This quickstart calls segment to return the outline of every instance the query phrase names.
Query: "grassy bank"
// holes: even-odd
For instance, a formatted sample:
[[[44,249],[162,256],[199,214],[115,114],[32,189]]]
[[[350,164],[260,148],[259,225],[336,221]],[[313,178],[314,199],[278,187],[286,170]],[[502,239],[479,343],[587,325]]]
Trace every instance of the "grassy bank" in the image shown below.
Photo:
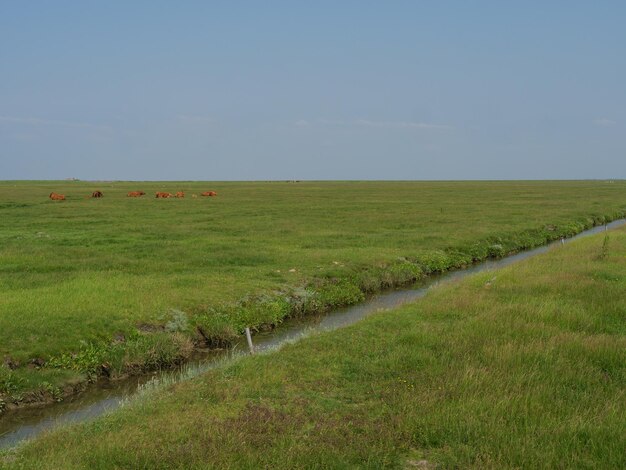
[[[502,270],[482,273],[455,284],[441,285],[415,304],[378,314],[351,327],[310,337],[268,355],[242,358],[223,368],[153,392],[106,418],[50,434],[4,456],[4,468],[385,468],[625,468],[626,426],[626,229],[611,231],[607,242],[604,234],[576,241]]]
[[[0,288],[0,407],[31,400],[58,399],[74,390],[85,377],[101,375],[114,376],[183,362],[195,345],[214,346],[230,341],[244,326],[267,327],[278,323],[287,316],[319,311],[360,301],[366,294],[388,286],[406,283],[427,274],[541,244],[624,214],[626,182],[548,182],[412,183],[408,182],[298,183],[142,183],[4,182],[0,184]],[[186,190],[186,199],[155,200],[152,192]],[[68,200],[54,203],[46,198],[51,191],[65,193]],[[125,198],[130,190],[144,190],[149,194],[143,199]],[[209,189],[219,192],[216,198],[189,198]],[[83,197],[98,189],[105,197],[97,200]]]

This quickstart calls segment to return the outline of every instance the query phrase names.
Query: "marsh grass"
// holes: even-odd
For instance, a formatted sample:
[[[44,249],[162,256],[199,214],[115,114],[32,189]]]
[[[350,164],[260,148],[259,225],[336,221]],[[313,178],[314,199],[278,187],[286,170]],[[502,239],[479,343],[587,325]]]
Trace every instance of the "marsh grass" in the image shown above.
[[[599,259],[601,260],[606,259],[609,255],[609,236],[607,232],[604,237],[600,254],[599,255]]]
[[[412,468],[418,465],[428,468],[625,468],[626,382],[626,228],[611,233],[612,249],[603,260],[596,255],[603,235],[582,239],[496,272],[485,272],[431,289],[428,295],[414,304],[383,312],[344,329],[313,335],[268,354],[240,357],[204,373],[152,387],[150,393],[121,410],[94,422],[65,428],[4,454],[5,469],[154,468]]]
[[[255,329],[271,328],[290,316],[310,314],[361,301],[366,295],[388,287],[408,284],[428,274],[465,266],[487,257],[498,257],[572,234],[624,215],[625,183],[581,182],[421,182],[306,182],[290,185],[279,183],[169,183],[1,182],[0,187],[0,357],[20,366],[12,370],[0,364],[0,398],[14,402],[45,396],[46,390],[88,376],[124,374],[184,361],[191,343],[222,347],[235,339],[247,325]],[[218,198],[178,200],[124,197],[130,190],[200,192],[208,187],[218,191]],[[58,203],[46,199],[51,191],[65,193],[68,200]],[[104,191],[103,199],[84,199],[95,188]]]

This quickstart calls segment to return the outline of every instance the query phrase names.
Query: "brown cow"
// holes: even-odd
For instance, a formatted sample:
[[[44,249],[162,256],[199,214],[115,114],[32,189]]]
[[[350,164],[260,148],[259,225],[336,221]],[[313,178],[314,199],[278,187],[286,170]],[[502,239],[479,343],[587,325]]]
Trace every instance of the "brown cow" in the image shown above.
[[[91,197],[94,198],[99,198],[103,197],[103,193],[100,191],[96,191],[92,193]]]
[[[201,196],[210,197],[217,196],[217,193],[214,191],[207,191],[202,193],[201,192]]]
[[[142,191],[132,191],[127,193],[127,197],[140,197],[146,194]]]
[[[54,192],[51,192],[49,196],[50,199],[53,200],[65,200],[65,196],[63,194],[59,194]]]
[[[183,198],[185,197],[185,193],[181,191],[177,192],[176,191],[175,197],[178,198]]]
[[[170,193],[164,192],[157,192],[155,195],[156,198],[169,198],[174,196]]]

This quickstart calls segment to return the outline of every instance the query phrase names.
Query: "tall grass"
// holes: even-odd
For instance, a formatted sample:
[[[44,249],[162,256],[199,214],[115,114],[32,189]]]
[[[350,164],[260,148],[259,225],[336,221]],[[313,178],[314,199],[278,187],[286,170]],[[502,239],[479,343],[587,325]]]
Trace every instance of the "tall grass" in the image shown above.
[[[605,259],[608,257],[609,253],[609,235],[605,234],[602,245],[601,251],[599,257],[601,259]]]

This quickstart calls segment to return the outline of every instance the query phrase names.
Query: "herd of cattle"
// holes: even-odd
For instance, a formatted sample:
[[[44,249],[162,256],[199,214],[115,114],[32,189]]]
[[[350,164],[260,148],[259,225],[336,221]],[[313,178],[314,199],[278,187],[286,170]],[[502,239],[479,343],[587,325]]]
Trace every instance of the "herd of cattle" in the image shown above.
[[[185,198],[185,192],[179,191],[174,194],[167,192],[156,192],[155,195],[156,198],[169,198],[173,197],[180,198]],[[66,199],[65,195],[52,192],[49,196],[50,199],[56,201],[61,201]],[[127,193],[127,197],[143,197],[146,193],[142,191],[132,191]],[[213,197],[218,195],[215,191],[207,191],[200,194],[200,196],[207,197]],[[95,191],[87,198],[99,198],[103,197],[103,193],[100,191]],[[192,194],[192,198],[197,198],[197,194]]]

